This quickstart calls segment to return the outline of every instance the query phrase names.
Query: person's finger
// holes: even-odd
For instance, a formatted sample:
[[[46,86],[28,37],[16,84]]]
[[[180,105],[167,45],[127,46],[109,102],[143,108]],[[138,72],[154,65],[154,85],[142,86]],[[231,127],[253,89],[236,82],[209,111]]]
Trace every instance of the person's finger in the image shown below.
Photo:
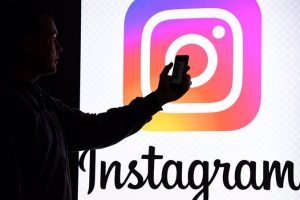
[[[186,68],[186,72],[188,72],[190,70],[190,66],[187,66]]]
[[[190,80],[189,82],[184,82],[186,83],[182,84],[181,91],[182,94],[185,94],[190,88],[190,82],[189,84]]]
[[[170,63],[164,67],[163,71],[161,72],[161,76],[167,76],[169,72],[173,65],[173,62]]]
[[[185,82],[189,82],[191,80],[191,76],[189,74],[185,74],[187,75],[184,75],[183,79]]]
[[[192,83],[191,80],[191,76],[188,74],[186,74],[183,79],[183,83],[182,84],[184,88],[189,88],[190,87]]]

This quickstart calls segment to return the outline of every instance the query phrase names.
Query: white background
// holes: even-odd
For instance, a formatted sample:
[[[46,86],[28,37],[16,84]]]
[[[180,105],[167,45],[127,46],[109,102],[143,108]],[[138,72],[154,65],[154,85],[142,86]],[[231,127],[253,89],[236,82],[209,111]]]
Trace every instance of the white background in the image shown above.
[[[214,160],[219,159],[224,162],[231,162],[233,171],[240,160],[257,161],[258,180],[262,180],[262,164],[264,160],[272,162],[277,159],[283,164],[287,159],[295,163],[296,184],[300,181],[300,88],[300,46],[300,0],[259,0],[262,16],[263,31],[262,36],[262,99],[260,109],[255,119],[247,126],[240,130],[228,132],[192,132],[164,133],[140,131],[134,135],[113,146],[97,151],[96,185],[92,193],[87,196],[88,186],[88,172],[84,173],[79,169],[79,200],[118,199],[128,199],[132,200],[149,199],[153,200],[160,199],[191,199],[200,191],[189,189],[183,190],[176,188],[167,191],[163,186],[156,190],[152,190],[147,184],[139,190],[130,190],[125,186],[119,190],[115,189],[112,174],[105,190],[100,189],[99,183],[100,179],[99,171],[101,161],[106,161],[108,165],[115,160],[122,162],[122,181],[128,173],[128,163],[132,160],[138,160],[137,168],[146,178],[147,172],[147,162],[141,159],[141,154],[147,154],[149,145],[156,147],[156,154],[164,155],[164,159],[156,162],[156,180],[160,180],[162,166],[168,160],[183,161],[183,181],[187,180],[187,169],[193,160],[209,161],[212,168]],[[124,21],[126,12],[133,0],[82,0],[82,36],[81,69],[81,107],[83,111],[95,113],[103,112],[112,107],[122,106],[123,98],[123,55]],[[284,189],[279,189],[274,182],[271,191],[256,191],[251,188],[245,191],[237,189],[230,191],[223,186],[222,179],[222,170],[220,170],[215,180],[210,187],[210,199],[273,199],[300,199],[300,192],[291,190],[286,180]],[[85,166],[88,170],[89,159],[86,159]],[[128,179],[135,183],[136,178]],[[233,174],[231,170],[231,179]]]

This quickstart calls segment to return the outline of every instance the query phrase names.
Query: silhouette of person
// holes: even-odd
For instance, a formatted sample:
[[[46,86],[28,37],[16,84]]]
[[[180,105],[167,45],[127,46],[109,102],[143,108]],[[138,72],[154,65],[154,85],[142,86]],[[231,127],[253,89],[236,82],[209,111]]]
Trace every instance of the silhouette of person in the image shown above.
[[[76,151],[101,148],[114,144],[138,131],[144,124],[148,122],[155,113],[162,110],[161,106],[182,96],[188,91],[191,83],[189,75],[184,76],[183,83],[180,88],[174,89],[170,88],[170,78],[167,73],[172,67],[172,63],[166,66],[161,73],[158,88],[146,97],[137,97],[128,105],[118,108],[113,108],[104,113],[96,114],[85,113],[77,109],[70,108],[59,100],[52,97],[44,92],[36,83],[39,77],[56,73],[60,54],[63,49],[57,38],[58,33],[52,15],[45,9],[38,5],[10,2],[2,3],[1,16],[1,45],[2,51],[1,55],[2,64],[1,69],[0,104],[1,108],[0,143],[1,162],[0,167],[1,181],[0,195],[12,200],[32,200],[37,199],[50,200],[71,200],[71,185],[68,158],[68,151]]]

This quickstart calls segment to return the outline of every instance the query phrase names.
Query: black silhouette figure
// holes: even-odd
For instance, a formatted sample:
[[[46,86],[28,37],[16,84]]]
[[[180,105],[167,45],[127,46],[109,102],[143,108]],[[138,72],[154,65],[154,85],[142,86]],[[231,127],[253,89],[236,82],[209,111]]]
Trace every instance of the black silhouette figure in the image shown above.
[[[161,110],[163,104],[176,100],[185,94],[189,89],[191,83],[189,75],[185,75],[182,86],[173,90],[170,86],[170,78],[167,73],[172,67],[172,63],[166,66],[161,73],[158,88],[153,92],[144,98],[138,97],[125,107],[113,108],[104,113],[96,114],[83,113],[79,110],[70,108],[59,100],[52,97],[45,93],[35,82],[42,76],[53,74],[57,71],[59,57],[63,49],[57,38],[58,33],[52,15],[46,9],[36,4],[9,2],[1,2],[1,48],[5,50],[1,54],[1,68],[0,104],[1,108],[0,141],[1,162],[0,167],[0,196],[15,200],[71,200],[71,188],[68,158],[68,151],[74,151],[101,148],[114,144],[138,131],[143,125],[149,121],[154,114]]]

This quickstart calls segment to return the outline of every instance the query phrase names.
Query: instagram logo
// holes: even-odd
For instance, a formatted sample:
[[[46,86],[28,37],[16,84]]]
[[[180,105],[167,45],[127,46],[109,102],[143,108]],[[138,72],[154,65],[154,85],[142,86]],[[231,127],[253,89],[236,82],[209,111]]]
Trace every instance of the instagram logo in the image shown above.
[[[259,109],[261,96],[261,16],[259,7],[256,0],[187,0],[183,1],[165,0],[135,0],[128,9],[125,20],[124,51],[124,103],[127,104],[137,96],[145,96],[156,89],[159,81],[159,75],[165,65],[174,61],[175,56],[179,54],[188,54],[190,58],[189,64],[191,68],[189,72],[192,78],[192,87],[180,100],[165,105],[162,112],[155,115],[150,123],[145,126],[144,130],[165,131],[219,131],[234,130],[242,128],[251,122],[255,117]]]

